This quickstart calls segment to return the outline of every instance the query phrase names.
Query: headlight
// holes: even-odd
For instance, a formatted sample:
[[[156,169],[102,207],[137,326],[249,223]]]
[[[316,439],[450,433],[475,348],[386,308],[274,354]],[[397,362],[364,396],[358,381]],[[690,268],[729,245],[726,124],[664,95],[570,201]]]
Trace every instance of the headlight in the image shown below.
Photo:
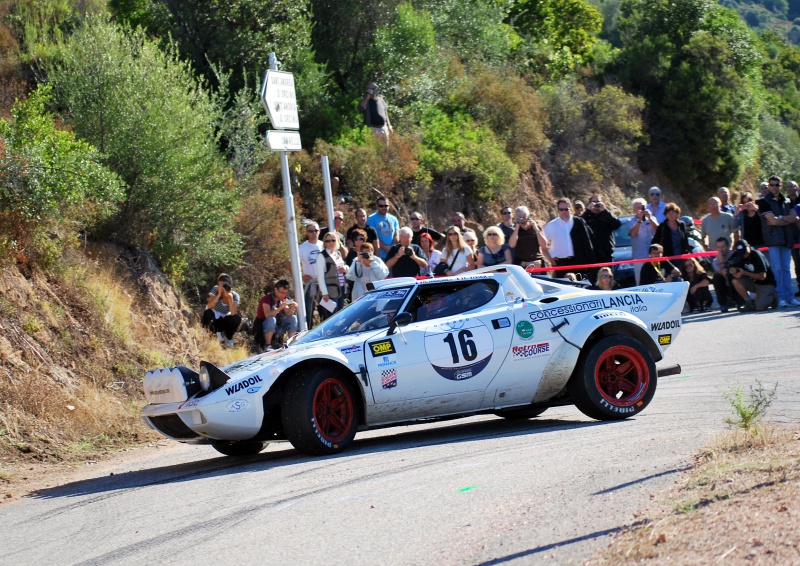
[[[199,374],[199,380],[200,386],[203,391],[209,391],[211,385],[211,381],[208,369],[206,366],[201,366]]]

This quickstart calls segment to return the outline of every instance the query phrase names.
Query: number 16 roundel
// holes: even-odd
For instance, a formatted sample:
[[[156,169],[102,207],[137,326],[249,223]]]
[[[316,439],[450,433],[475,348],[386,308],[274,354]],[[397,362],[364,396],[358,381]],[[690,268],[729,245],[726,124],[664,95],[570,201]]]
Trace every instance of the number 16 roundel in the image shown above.
[[[484,370],[491,360],[493,349],[493,343],[490,331],[479,319],[463,319],[461,320],[441,323],[429,328],[425,336],[425,348],[427,356],[434,370],[443,377],[449,380],[460,381],[474,377]]]

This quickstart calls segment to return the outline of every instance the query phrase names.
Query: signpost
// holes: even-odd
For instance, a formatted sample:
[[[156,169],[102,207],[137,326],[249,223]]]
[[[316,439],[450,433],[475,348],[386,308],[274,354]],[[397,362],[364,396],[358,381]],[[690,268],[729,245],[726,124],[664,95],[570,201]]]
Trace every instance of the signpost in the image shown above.
[[[271,150],[280,152],[287,230],[293,283],[298,309],[299,327],[301,331],[307,330],[304,289],[300,265],[295,213],[290,181],[287,151],[296,151],[301,149],[300,136],[298,131],[283,131],[284,128],[295,130],[299,129],[299,125],[294,84],[294,78],[291,73],[278,71],[278,60],[273,52],[269,57],[270,68],[266,73],[260,93],[260,99],[268,114],[271,123],[277,130],[267,132],[266,139]]]

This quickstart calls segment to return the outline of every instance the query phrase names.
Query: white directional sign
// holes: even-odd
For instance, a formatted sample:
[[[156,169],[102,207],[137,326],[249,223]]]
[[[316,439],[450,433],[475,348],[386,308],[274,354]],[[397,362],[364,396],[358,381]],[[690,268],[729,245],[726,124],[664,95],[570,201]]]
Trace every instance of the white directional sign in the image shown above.
[[[268,114],[273,127],[279,129],[299,129],[299,123],[293,73],[269,70],[265,77],[260,94],[260,98]]]
[[[274,130],[266,132],[266,140],[271,151],[298,151],[302,149],[300,136],[299,132],[287,131],[275,131]]]

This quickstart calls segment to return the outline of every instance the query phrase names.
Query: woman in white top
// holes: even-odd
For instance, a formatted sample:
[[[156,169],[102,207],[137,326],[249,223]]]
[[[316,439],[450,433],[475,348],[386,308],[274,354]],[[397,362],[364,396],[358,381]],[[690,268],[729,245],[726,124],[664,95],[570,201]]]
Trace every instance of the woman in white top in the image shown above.
[[[466,244],[458,227],[453,225],[447,228],[446,233],[446,245],[440,261],[447,265],[448,269],[444,274],[448,276],[458,274],[475,268],[472,250]]]
[[[340,244],[338,236],[335,231],[326,233],[323,241],[324,249],[317,257],[316,263],[317,281],[323,301],[332,300],[336,303],[336,307],[331,311],[323,307],[319,309],[320,317],[324,320],[343,307],[345,278],[347,266],[340,251]]]
[[[420,235],[419,245],[425,253],[428,258],[428,267],[420,269],[421,275],[432,275],[435,266],[439,263],[442,253],[434,248],[434,241],[431,235],[427,233],[424,233]]]
[[[389,269],[381,259],[374,255],[374,249],[371,243],[365,243],[360,246],[360,250],[356,258],[351,264],[346,273],[346,280],[353,281],[352,292],[351,296],[353,301],[357,300],[366,293],[366,286],[368,283],[385,279],[389,274]]]

